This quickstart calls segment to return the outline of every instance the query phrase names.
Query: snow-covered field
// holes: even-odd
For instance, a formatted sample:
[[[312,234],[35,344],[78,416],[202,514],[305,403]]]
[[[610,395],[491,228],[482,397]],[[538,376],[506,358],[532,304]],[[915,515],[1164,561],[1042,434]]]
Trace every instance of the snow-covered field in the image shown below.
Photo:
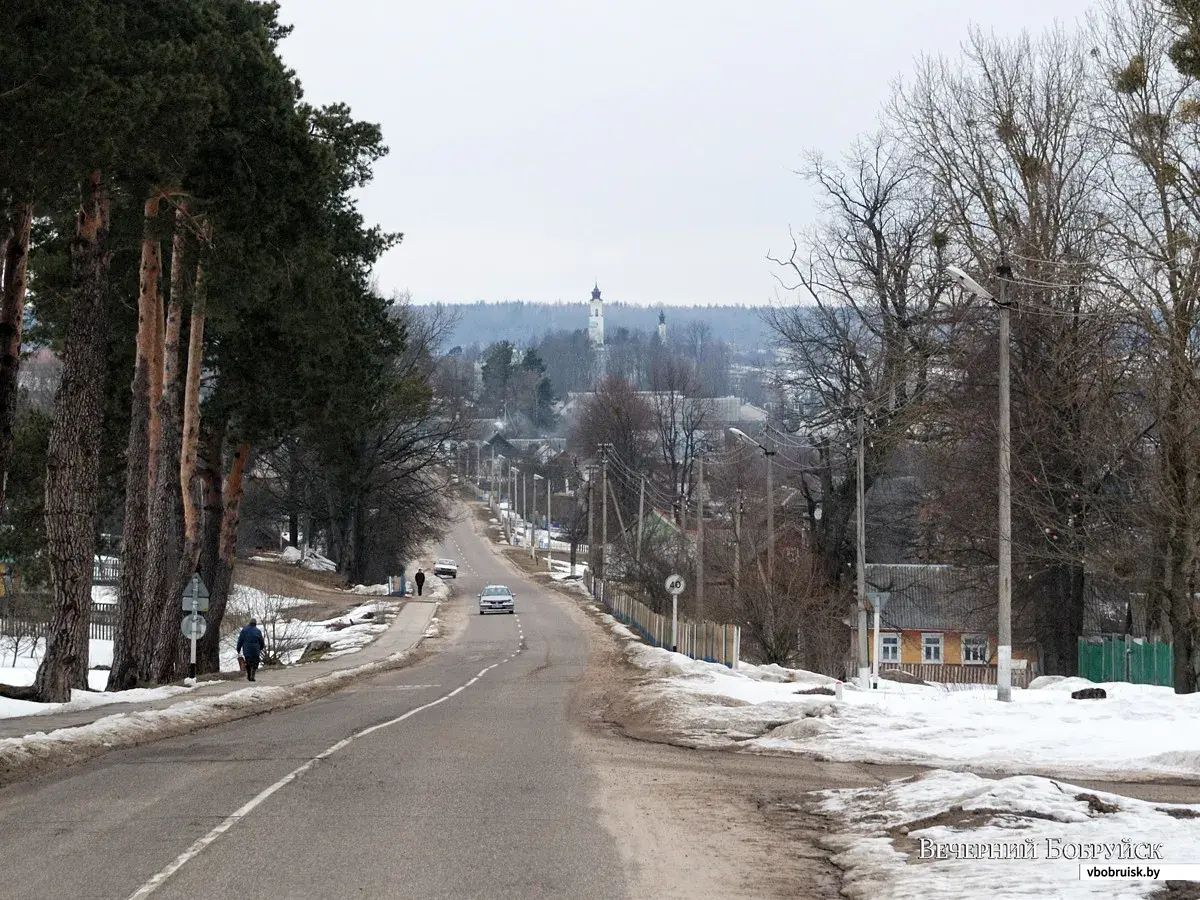
[[[835,853],[832,861],[844,871],[843,895],[862,900],[959,900],[964,897],[1013,898],[1145,898],[1166,885],[1145,880],[1082,881],[1080,865],[1123,868],[1150,865],[1193,864],[1200,860],[1200,807],[1153,803],[1089,790],[1034,775],[990,780],[972,774],[936,771],[875,788],[821,792],[819,810],[830,817],[834,832],[822,842]]]
[[[1081,679],[1038,679],[1029,690],[1015,690],[1012,704],[995,700],[994,688],[952,689],[883,681],[879,691],[861,691],[845,684],[842,701],[828,695],[797,693],[816,688],[834,689],[835,679],[809,672],[743,664],[736,671],[643,645],[611,617],[605,617],[613,629],[630,639],[626,650],[636,665],[657,676],[641,687],[640,702],[657,723],[698,746],[809,753],[831,760],[909,763],[1003,774],[1036,772],[1083,778],[1177,775],[1200,776],[1200,694],[1178,695],[1168,688],[1119,683],[1102,685],[1109,695],[1105,700],[1072,700],[1070,691],[1092,684]]]

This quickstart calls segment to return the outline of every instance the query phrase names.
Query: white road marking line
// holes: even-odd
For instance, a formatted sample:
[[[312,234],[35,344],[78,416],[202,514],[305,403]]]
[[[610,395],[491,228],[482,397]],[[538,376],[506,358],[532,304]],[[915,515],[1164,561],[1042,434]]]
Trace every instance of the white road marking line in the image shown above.
[[[230,815],[205,835],[196,841],[167,866],[155,875],[130,896],[127,900],[143,900],[153,894],[177,872],[233,826],[274,794],[310,769],[318,762],[328,758],[357,739],[399,723],[419,713],[445,702],[479,681],[486,673],[503,663],[494,663],[484,669],[464,684],[435,700],[392,719],[361,730],[339,741],[266,788]]]

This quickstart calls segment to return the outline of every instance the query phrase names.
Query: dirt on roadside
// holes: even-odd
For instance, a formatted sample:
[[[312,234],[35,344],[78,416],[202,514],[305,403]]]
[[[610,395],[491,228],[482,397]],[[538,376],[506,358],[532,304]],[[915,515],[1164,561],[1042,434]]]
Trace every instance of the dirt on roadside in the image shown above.
[[[826,831],[824,819],[807,812],[810,791],[834,788],[875,786],[900,774],[867,766],[680,748],[660,737],[629,700],[643,675],[626,661],[622,646],[609,633],[589,626],[591,648],[588,673],[573,699],[572,714],[580,726],[577,738],[601,778],[598,801],[603,820],[633,872],[632,895],[668,898],[706,896],[769,898],[837,898],[842,876],[818,841]],[[574,616],[590,618],[579,604],[565,600]]]
[[[316,572],[283,563],[260,562],[239,559],[234,566],[234,584],[250,587],[272,594],[294,597],[309,601],[306,605],[290,609],[288,614],[300,619],[316,621],[332,618],[369,599],[366,595],[357,595],[337,588],[346,586],[340,575],[327,572]]]

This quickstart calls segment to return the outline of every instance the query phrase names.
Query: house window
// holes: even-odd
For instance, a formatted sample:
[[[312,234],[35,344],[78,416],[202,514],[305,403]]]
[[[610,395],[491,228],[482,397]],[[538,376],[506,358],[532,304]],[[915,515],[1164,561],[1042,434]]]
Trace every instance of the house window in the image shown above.
[[[962,663],[968,665],[987,665],[989,656],[988,651],[988,639],[986,635],[964,635],[962,639]]]
[[[922,634],[922,662],[929,664],[940,664],[944,661],[943,648],[943,634]]]
[[[881,633],[881,643],[880,662],[893,662],[898,663],[900,660],[900,635],[896,633]]]

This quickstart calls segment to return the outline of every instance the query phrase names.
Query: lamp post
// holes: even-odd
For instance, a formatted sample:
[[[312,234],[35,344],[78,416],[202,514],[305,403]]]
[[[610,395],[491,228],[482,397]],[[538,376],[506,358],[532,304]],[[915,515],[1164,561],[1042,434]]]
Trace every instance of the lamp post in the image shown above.
[[[755,440],[738,428],[730,427],[729,432],[745,443],[758,447],[764,454],[766,458],[767,506],[767,527],[768,531],[767,566],[768,591],[773,593],[774,581],[774,547],[775,541],[773,491],[773,457],[776,451]]]
[[[997,692],[997,700],[1011,702],[1011,555],[1012,547],[1011,522],[1010,351],[1010,318],[1011,306],[1007,298],[1007,283],[1012,274],[1009,266],[1002,263],[995,268],[1000,286],[999,300],[958,267],[948,266],[947,271],[953,280],[969,293],[985,301],[996,303],[1000,310],[999,345],[999,506],[998,593]]]
[[[539,480],[545,480],[544,476],[536,473],[533,475],[534,487],[533,528],[530,542],[531,552],[531,558],[536,559],[536,537],[537,527],[536,517],[537,493],[536,482]],[[547,495],[549,498],[549,491]]]
[[[510,493],[514,500],[515,505],[517,477],[521,472],[519,468],[515,466],[510,466],[510,471],[512,479],[512,484]],[[524,492],[522,489],[521,506],[519,513],[523,524],[525,515],[524,498]],[[522,486],[523,484],[523,475],[522,477]]]
[[[511,541],[509,525],[509,521],[503,506],[504,483],[507,479],[502,476],[504,468],[503,464],[506,458],[502,453],[495,456],[494,469],[494,475],[497,481],[496,498],[497,505],[496,510],[502,521],[506,537]]]
[[[552,478],[549,474],[549,468],[546,480],[546,486],[547,508],[546,516],[547,544],[547,561],[548,571],[552,571],[552,565],[553,555],[551,525],[552,511]]]

